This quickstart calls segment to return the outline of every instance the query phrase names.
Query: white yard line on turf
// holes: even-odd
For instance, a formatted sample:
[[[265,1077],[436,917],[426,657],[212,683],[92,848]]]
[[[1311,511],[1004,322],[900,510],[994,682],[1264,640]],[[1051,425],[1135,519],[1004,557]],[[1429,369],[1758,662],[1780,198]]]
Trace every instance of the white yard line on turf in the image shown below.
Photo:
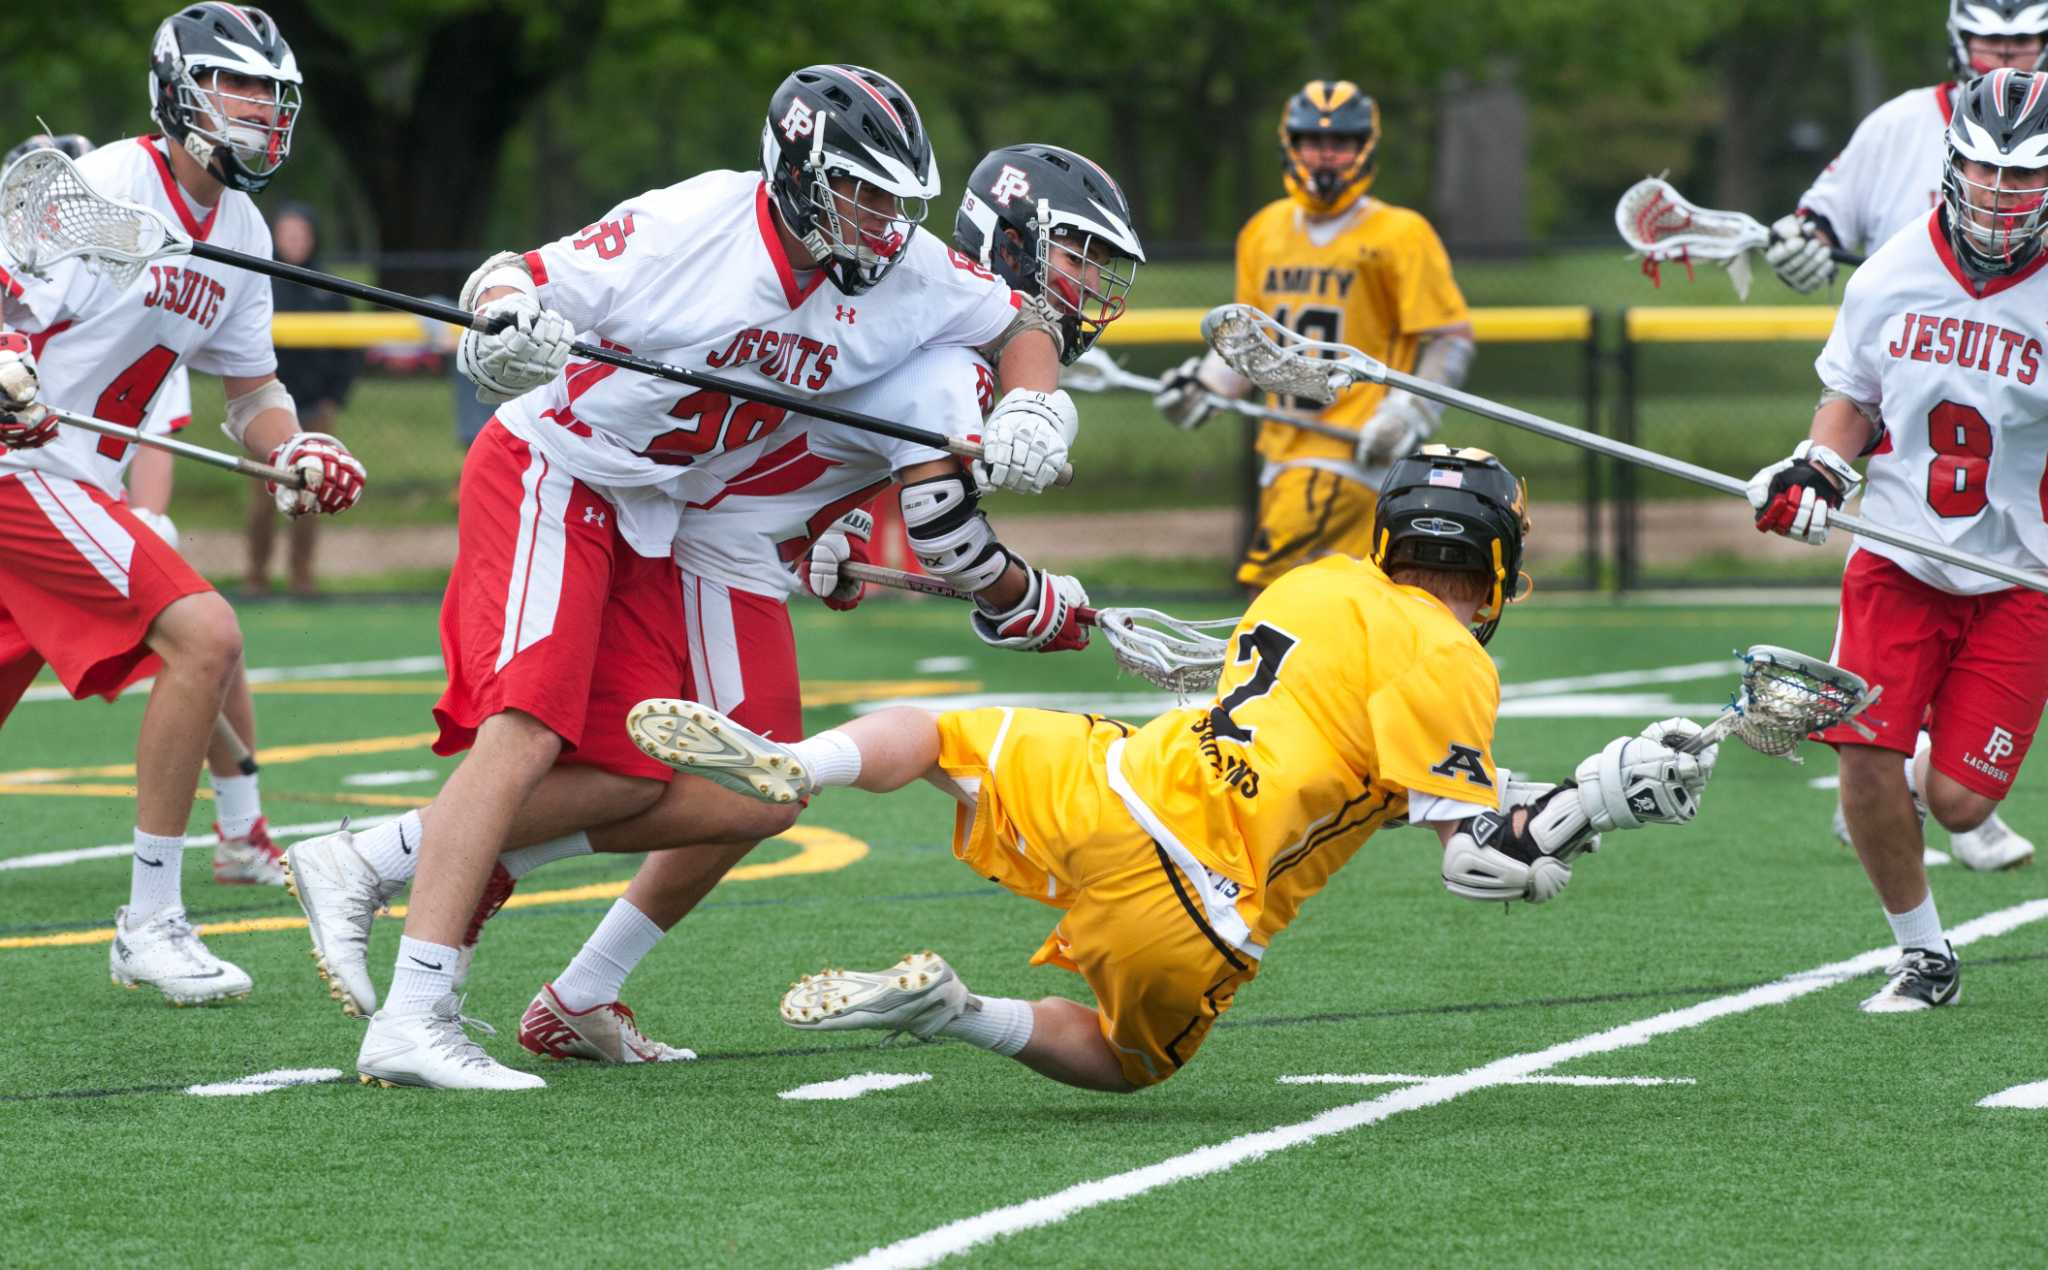
[[[47,868],[84,861],[125,856],[132,853],[132,844],[109,844],[96,847],[48,852],[0,860],[0,870]],[[274,840],[298,839],[331,832],[341,827],[342,819],[271,827],[270,832]],[[348,817],[347,822],[358,830],[370,828],[395,818],[388,815]],[[186,847],[210,847],[219,843],[216,834],[190,835],[185,841]]]
[[[248,682],[254,684],[290,681],[339,679],[373,675],[439,672],[445,668],[442,657],[437,654],[383,660],[316,664],[296,667],[273,667],[251,668],[247,673]],[[70,694],[59,684],[29,689],[21,698],[22,702],[71,700]],[[123,696],[148,693],[154,679],[142,679],[124,689]]]
[[[1502,1084],[1575,1086],[1579,1087],[1693,1085],[1698,1081],[1694,1078],[1672,1077],[1605,1077],[1585,1075],[1534,1075],[1498,1082]],[[1315,1074],[1278,1077],[1277,1083],[1293,1085],[1398,1085],[1417,1084],[1440,1078],[1406,1074]]]
[[[2016,1086],[1989,1096],[1979,1101],[1978,1106],[1992,1108],[2048,1109],[2048,1080]]]
[[[778,1097],[784,1100],[801,1101],[853,1099],[867,1093],[931,1081],[931,1073],[861,1073],[852,1076],[802,1085],[779,1093]]]
[[[190,1095],[212,1097],[253,1096],[293,1086],[331,1082],[341,1079],[343,1074],[339,1069],[317,1068],[313,1069],[282,1069],[258,1073],[234,1081],[190,1086],[184,1092]]]
[[[1660,1014],[1529,1053],[1508,1056],[1453,1076],[1437,1077],[1364,1101],[1331,1109],[1307,1120],[1242,1136],[1123,1173],[1070,1186],[1052,1194],[965,1218],[878,1248],[842,1264],[843,1268],[921,1267],[1017,1232],[1052,1225],[1082,1211],[1254,1161],[1273,1153],[1386,1120],[1399,1113],[1434,1106],[1473,1092],[1524,1078],[1569,1061],[1647,1043],[1654,1038],[1767,1006],[1783,1004],[1886,966],[1895,950],[1882,948],[1751,989]],[[2048,897],[1999,910],[1949,930],[1951,943],[1961,946],[2048,918]]]

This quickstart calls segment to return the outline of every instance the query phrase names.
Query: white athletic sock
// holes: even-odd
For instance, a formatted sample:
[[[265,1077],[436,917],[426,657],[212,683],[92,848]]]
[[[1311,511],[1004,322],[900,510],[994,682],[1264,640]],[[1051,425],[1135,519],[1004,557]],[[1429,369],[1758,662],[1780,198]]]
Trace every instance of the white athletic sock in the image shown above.
[[[385,999],[385,1007],[396,1013],[420,1013],[428,1011],[444,996],[452,992],[458,957],[457,949],[402,935],[391,985]]]
[[[254,774],[223,777],[209,772],[210,783],[215,795],[216,819],[221,837],[225,839],[246,837],[262,814],[258,786],[259,776]]]
[[[1903,914],[1885,913],[1900,948],[1918,948],[1944,953],[1948,949],[1931,891],[1921,905]]]
[[[383,880],[388,882],[410,879],[416,872],[420,845],[423,835],[423,824],[417,811],[408,811],[405,815],[355,834],[353,838],[355,849]]]
[[[131,888],[128,906],[130,925],[138,925],[160,911],[177,906],[181,903],[181,865],[184,836],[153,836],[136,827],[133,836],[134,853],[131,868]]]
[[[624,898],[617,900],[570,964],[552,984],[557,998],[567,1009],[580,1013],[596,1006],[618,1000],[626,977],[665,935],[661,928]]]
[[[1019,999],[988,997],[970,997],[968,1008],[954,1020],[940,1029],[940,1035],[957,1039],[1012,1058],[1023,1049],[1032,1035],[1035,1019],[1032,1003]]]
[[[828,730],[788,746],[804,764],[815,786],[819,788],[853,785],[861,773],[862,757],[856,744],[841,731]]]
[[[542,865],[561,859],[591,854],[593,849],[587,834],[579,832],[566,835],[541,843],[502,853],[499,861],[516,881]]]

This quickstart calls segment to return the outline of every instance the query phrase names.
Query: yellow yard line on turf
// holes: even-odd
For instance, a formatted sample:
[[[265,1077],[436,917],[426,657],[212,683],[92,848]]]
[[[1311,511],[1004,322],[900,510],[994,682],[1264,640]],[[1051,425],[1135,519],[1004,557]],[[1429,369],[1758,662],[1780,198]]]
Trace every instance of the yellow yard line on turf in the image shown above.
[[[270,802],[289,802],[411,809],[428,806],[432,800],[426,796],[369,793],[348,794],[301,793],[272,789],[265,793]],[[135,798],[137,791],[134,785],[79,783],[36,783],[32,784],[0,784],[0,795],[121,798]],[[211,800],[215,793],[209,788],[202,787],[195,791],[198,798]]]
[[[250,691],[255,694],[308,695],[438,695],[445,689],[445,681],[438,679],[370,679],[292,680],[250,684]]]
[[[912,680],[836,681],[815,681],[805,686],[802,696],[802,706],[813,707],[851,704],[894,697],[946,695],[977,690],[982,686],[979,680],[940,680],[927,678]]]
[[[744,882],[835,871],[848,867],[870,853],[868,843],[838,831],[798,824],[777,838],[798,845],[798,853],[780,860],[738,866],[725,875],[725,881]],[[521,908],[601,901],[619,898],[628,889],[625,881],[545,891],[514,893],[504,907]],[[111,943],[114,933],[111,927],[43,935],[0,938],[0,951],[65,947]],[[197,928],[202,936],[305,930],[307,920],[298,916],[274,916],[204,924]],[[391,907],[390,916],[402,919],[408,910],[403,905]]]
[[[322,758],[377,754],[425,747],[438,737],[438,733],[415,733],[388,737],[261,748],[255,756],[262,765],[290,764]],[[98,766],[28,769],[0,773],[0,784],[37,784],[61,781],[79,777],[112,776],[134,776],[136,767],[131,763]]]

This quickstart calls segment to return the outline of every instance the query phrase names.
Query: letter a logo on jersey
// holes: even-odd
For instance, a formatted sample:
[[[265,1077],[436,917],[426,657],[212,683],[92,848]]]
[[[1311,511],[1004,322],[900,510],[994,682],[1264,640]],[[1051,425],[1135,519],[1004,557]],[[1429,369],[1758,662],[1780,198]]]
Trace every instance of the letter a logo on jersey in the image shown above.
[[[788,141],[794,142],[799,137],[809,135],[814,127],[814,111],[800,99],[793,99],[779,126]]]
[[[1015,166],[1006,164],[1001,169],[990,191],[990,197],[998,206],[1007,207],[1015,197],[1028,197],[1030,191],[1029,180],[1024,172]]]
[[[1431,773],[1448,778],[1461,773],[1467,781],[1483,788],[1492,788],[1492,782],[1485,770],[1481,750],[1453,743],[1444,759],[1429,769]]]

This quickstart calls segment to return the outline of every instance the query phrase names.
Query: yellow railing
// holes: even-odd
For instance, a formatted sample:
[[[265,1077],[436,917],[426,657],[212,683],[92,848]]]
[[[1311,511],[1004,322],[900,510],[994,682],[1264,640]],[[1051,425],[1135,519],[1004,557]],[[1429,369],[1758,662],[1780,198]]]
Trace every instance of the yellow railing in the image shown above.
[[[1826,341],[1833,324],[1835,310],[1832,306],[1795,306],[1630,308],[1624,311],[1624,339],[1633,343],[1750,342],[1809,341],[1818,344]]]

